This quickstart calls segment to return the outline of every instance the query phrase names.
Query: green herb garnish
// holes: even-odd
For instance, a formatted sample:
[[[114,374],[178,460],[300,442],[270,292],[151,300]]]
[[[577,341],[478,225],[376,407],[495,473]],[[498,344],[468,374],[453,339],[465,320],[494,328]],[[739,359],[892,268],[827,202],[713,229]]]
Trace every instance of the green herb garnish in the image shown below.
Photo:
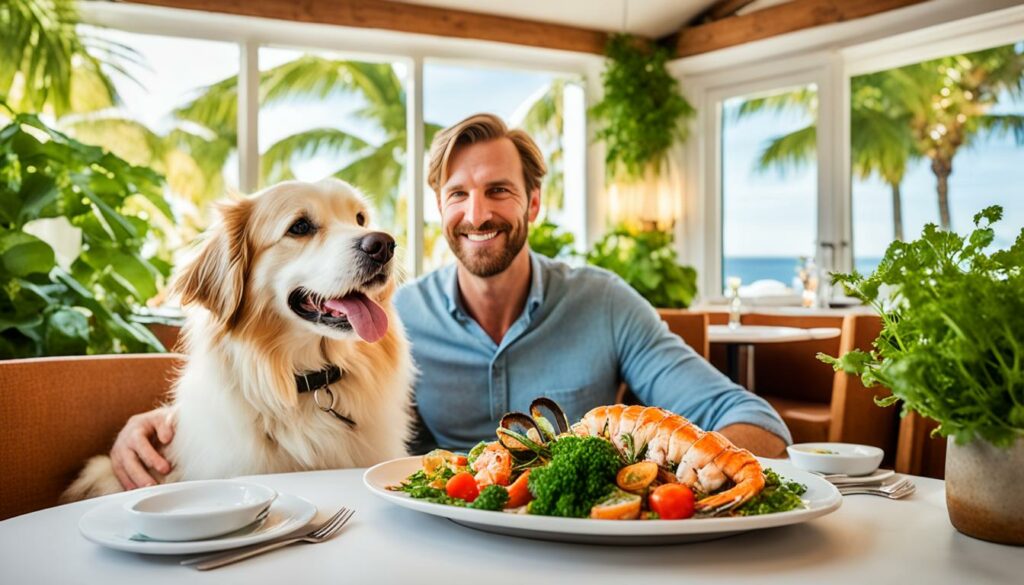
[[[766,484],[762,492],[735,510],[736,514],[742,516],[760,515],[787,511],[804,507],[802,496],[806,491],[806,486],[797,482],[785,481],[773,470],[766,468],[764,472]]]

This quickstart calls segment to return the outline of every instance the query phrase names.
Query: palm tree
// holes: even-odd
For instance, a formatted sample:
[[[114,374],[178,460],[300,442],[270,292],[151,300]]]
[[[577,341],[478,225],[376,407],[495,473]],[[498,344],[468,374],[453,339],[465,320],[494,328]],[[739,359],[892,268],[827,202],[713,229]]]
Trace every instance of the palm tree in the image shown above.
[[[359,95],[365,104],[353,114],[360,119],[373,120],[384,138],[374,141],[350,131],[334,128],[315,128],[290,135],[271,145],[261,157],[261,184],[294,178],[293,168],[296,163],[315,156],[326,154],[351,161],[333,171],[332,175],[359,186],[381,212],[385,222],[393,222],[397,211],[407,138],[406,133],[405,91],[391,64],[357,62],[305,55],[260,73],[259,89],[261,106],[348,95]],[[196,98],[174,111],[178,118],[206,129],[233,142],[237,132],[237,77],[230,77],[208,87]],[[428,121],[424,129],[427,144],[441,127]],[[213,163],[222,166],[227,154]]]
[[[1024,57],[1019,48],[1011,45],[968,54],[953,56],[853,78],[851,82],[851,143],[853,170],[860,179],[876,174],[891,187],[893,195],[894,237],[902,239],[900,187],[909,162],[922,157],[928,157],[937,180],[936,187],[941,227],[951,229],[948,180],[953,168],[953,159],[959,149],[980,139],[1012,132],[1018,143],[1024,144],[1024,114],[990,114],[1003,92],[1016,98],[1024,93]],[[760,156],[758,169],[804,165],[813,160],[816,144],[815,126],[811,125],[771,140]],[[816,117],[816,95],[807,88],[771,97],[748,100],[739,109],[740,117],[762,110],[784,111],[798,109]]]
[[[550,84],[542,88],[519,107],[526,112],[520,116],[513,114],[511,122],[525,130],[541,146],[542,150],[548,153],[546,163],[549,170],[542,185],[543,201],[546,218],[554,210],[561,210],[564,205],[564,174],[563,170],[564,152],[563,138],[564,134],[564,94],[565,86],[568,81],[564,78],[555,78]]]
[[[908,161],[915,156],[906,130],[907,116],[896,110],[887,98],[887,93],[878,89],[880,80],[872,76],[862,76],[853,79],[851,84],[852,170],[862,180],[876,174],[891,188],[893,211],[893,235],[896,240],[903,240],[901,184],[905,174]],[[765,171],[771,168],[799,168],[815,161],[817,144],[816,125],[812,123],[791,133],[773,138],[762,151],[757,164],[758,170]],[[808,86],[789,92],[745,101],[736,113],[741,117],[768,110],[779,111],[797,110],[805,112],[814,120],[817,116],[817,92]]]
[[[79,19],[72,0],[4,0],[0,5],[0,96],[14,112],[47,113],[59,117],[73,111],[86,111],[108,107],[118,102],[118,94],[103,68],[124,72],[117,60],[135,61],[138,57],[128,48],[96,37],[80,34],[76,27]]]
[[[1024,55],[1018,47],[1010,45],[977,52],[941,58],[885,72],[891,77],[898,92],[894,96],[910,114],[909,127],[916,150],[931,161],[931,170],[935,176],[941,227],[951,229],[948,180],[953,171],[953,159],[961,147],[969,146],[980,138],[1001,135],[1012,132],[1018,144],[1024,144],[1024,114],[994,114],[990,113],[1004,93],[1012,97],[1024,96]]]

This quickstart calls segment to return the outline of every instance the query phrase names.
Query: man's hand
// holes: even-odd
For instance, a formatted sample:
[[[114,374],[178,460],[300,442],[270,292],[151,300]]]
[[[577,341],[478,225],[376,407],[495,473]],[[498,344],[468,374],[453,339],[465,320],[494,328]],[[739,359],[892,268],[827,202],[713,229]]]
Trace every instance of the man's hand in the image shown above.
[[[786,445],[785,441],[776,435],[760,427],[748,424],[738,423],[720,429],[719,432],[731,441],[738,447],[746,449],[755,455],[764,457],[775,458],[781,457],[785,451]]]
[[[154,446],[156,441],[163,445],[169,444],[173,437],[175,427],[174,410],[166,405],[148,412],[132,416],[118,435],[110,453],[113,469],[119,482],[125,490],[155,485],[156,481],[150,474],[150,470],[163,474],[169,473],[171,469],[169,462],[162,456]]]

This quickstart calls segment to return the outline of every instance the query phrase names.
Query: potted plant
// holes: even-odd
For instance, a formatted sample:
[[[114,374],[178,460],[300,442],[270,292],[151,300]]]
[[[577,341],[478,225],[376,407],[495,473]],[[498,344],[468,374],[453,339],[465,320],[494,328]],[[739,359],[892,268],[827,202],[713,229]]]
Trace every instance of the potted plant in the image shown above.
[[[975,230],[966,238],[929,224],[916,242],[892,242],[876,271],[867,277],[855,273],[835,275],[851,294],[872,305],[882,317],[883,328],[871,352],[854,351],[837,358],[818,356],[838,369],[861,376],[866,386],[883,385],[892,390],[892,396],[877,401],[881,406],[903,402],[903,414],[913,411],[940,423],[935,432],[949,438],[946,465],[946,501],[952,524],[964,534],[1000,543],[1024,545],[1024,315],[1024,229],[1009,249],[985,253],[996,237],[991,225],[1002,217],[1002,209],[994,205],[974,216]]]

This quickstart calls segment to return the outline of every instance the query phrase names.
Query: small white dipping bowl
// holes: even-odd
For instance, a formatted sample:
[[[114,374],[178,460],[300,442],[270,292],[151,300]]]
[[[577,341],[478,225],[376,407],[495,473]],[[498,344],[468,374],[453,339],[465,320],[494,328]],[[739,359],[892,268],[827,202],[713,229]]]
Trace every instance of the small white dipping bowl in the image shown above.
[[[845,474],[855,476],[871,474],[877,469],[883,457],[884,453],[882,449],[872,446],[855,444],[822,442],[820,443],[799,443],[787,447],[787,451],[792,462],[798,467],[806,470],[828,474]]]
[[[267,509],[277,496],[277,492],[267,487],[253,483],[223,480],[209,480],[164,485],[153,493],[126,505],[133,529],[138,533],[150,539],[168,541],[185,541],[202,539],[232,532],[255,521],[262,512]]]

